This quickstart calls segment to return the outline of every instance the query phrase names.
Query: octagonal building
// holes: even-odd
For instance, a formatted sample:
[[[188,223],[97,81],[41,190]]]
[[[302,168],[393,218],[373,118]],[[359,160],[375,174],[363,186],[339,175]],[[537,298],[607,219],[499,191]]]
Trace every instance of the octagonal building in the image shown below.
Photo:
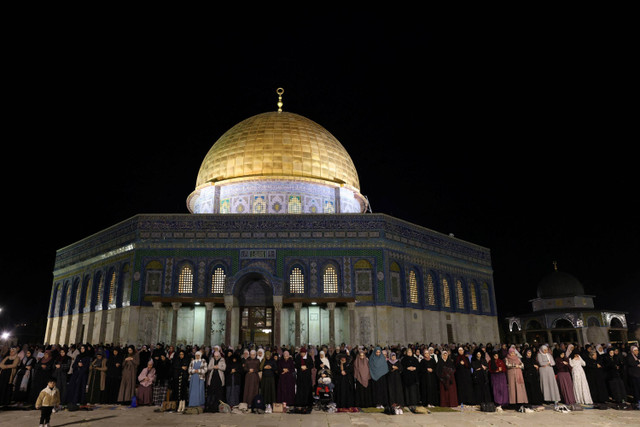
[[[346,344],[392,344],[414,342],[499,342],[490,249],[386,215],[369,212],[367,199],[361,194],[359,177],[348,151],[329,131],[306,117],[279,110],[248,117],[223,134],[208,151],[198,172],[194,191],[187,198],[187,214],[139,214],[57,251],[45,342],[63,344],[86,342],[123,344],[196,344],[200,345],[257,343],[263,345]]]

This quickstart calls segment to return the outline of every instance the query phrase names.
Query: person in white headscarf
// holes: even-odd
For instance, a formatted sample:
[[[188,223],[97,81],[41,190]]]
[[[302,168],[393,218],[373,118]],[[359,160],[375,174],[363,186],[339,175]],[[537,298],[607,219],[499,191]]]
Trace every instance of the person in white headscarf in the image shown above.
[[[189,379],[189,397],[188,404],[190,407],[203,406],[205,405],[205,380],[208,367],[207,363],[202,358],[202,352],[198,350],[195,354],[195,358],[190,361],[188,371],[190,376]]]
[[[586,363],[577,351],[569,356],[569,363],[571,367],[571,372],[573,383],[574,396],[577,404],[592,404],[593,402],[584,368]]]
[[[212,356],[209,361],[207,369],[207,394],[206,398],[205,411],[210,412],[218,412],[219,402],[225,400],[225,377],[226,363],[221,353],[218,349],[215,349]]]
[[[557,403],[561,398],[557,382],[556,381],[554,369],[555,361],[546,344],[541,346],[538,352],[537,359],[539,368],[540,382],[543,395],[544,401]]]
[[[322,349],[319,353],[319,355],[316,359],[316,369],[319,371],[323,369],[325,369],[330,370],[331,368],[330,362],[325,353]]]
[[[249,359],[244,362],[244,369],[245,375],[244,382],[243,399],[242,401],[250,406],[253,404],[254,397],[259,393],[260,377],[260,362],[258,359],[256,350],[251,350]]]

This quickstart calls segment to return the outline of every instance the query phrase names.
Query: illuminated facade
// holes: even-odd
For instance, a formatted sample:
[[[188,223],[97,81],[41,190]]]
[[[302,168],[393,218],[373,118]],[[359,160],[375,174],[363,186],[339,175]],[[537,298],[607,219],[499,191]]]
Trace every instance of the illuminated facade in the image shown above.
[[[235,344],[249,342],[264,344],[382,344],[416,342],[497,342],[499,338],[490,250],[383,214],[370,214],[353,162],[342,145],[323,127],[300,115],[280,111],[256,115],[235,125],[214,144],[202,163],[193,192],[187,197],[188,214],[138,215],[57,251],[46,336],[46,343],[120,343]]]

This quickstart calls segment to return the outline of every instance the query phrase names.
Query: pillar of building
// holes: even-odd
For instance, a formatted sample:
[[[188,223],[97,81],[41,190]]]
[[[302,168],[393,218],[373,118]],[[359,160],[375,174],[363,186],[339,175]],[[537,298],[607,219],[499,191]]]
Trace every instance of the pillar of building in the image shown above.
[[[122,313],[124,308],[123,307],[115,309],[113,318],[114,316],[113,325],[114,323],[112,342],[116,345],[120,345],[120,339],[121,325]],[[81,323],[79,323],[79,329],[81,329]],[[81,317],[78,318],[81,319]]]
[[[548,343],[550,346],[553,342],[553,339],[551,330],[549,329],[547,329],[546,331],[547,333],[547,337]]]
[[[154,301],[152,305],[156,313],[155,314],[157,319],[156,324],[156,328],[154,329],[152,338],[150,342],[153,345],[160,341],[161,318],[162,312],[162,302]]]
[[[281,343],[281,321],[282,301],[277,301],[279,302],[274,301],[273,326],[273,338],[274,346],[280,347]]]
[[[232,317],[233,303],[225,300],[226,317],[225,326],[225,346],[231,346],[232,326]]]
[[[335,347],[335,311],[336,303],[334,302],[330,302],[326,304],[329,311],[329,344],[331,347]]]
[[[356,328],[355,309],[356,303],[354,302],[348,302],[347,304],[349,315],[349,332],[350,334],[349,338],[351,343],[355,345],[357,343],[356,338]]]
[[[182,305],[182,303],[178,302],[172,302],[173,315],[172,319],[171,338],[170,345],[172,345],[176,346],[177,344],[177,339],[178,317],[178,311]]]
[[[67,314],[66,324],[67,323],[65,330],[65,336],[63,342],[63,344],[65,344],[69,345],[70,343],[71,332],[72,324],[72,319],[73,315],[71,311],[70,313]]]
[[[57,315],[57,322],[55,336],[54,340],[55,340],[54,344],[62,344],[61,333],[61,329],[63,320],[63,316],[59,315],[58,317]]]
[[[204,346],[211,346],[212,315],[212,311],[215,305],[213,302],[205,302],[205,310],[206,308],[205,314],[204,337]]]
[[[294,302],[293,305],[294,305],[295,317],[295,345],[296,347],[300,347],[301,343],[301,313],[302,303],[300,302]]]
[[[99,339],[99,343],[105,343],[106,339],[106,329],[108,313],[106,309],[103,308],[100,312],[100,320]]]
[[[86,340],[83,336],[82,340],[86,342],[92,342],[93,340],[93,334],[95,318],[95,311],[90,311],[88,314],[88,318],[86,330],[85,329],[86,336]]]

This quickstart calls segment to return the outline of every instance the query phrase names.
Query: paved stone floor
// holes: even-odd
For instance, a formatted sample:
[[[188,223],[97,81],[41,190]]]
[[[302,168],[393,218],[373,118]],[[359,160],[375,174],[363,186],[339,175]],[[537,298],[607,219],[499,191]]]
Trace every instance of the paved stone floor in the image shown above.
[[[554,426],[618,426],[631,425],[640,426],[640,410],[609,410],[586,409],[582,411],[567,413],[561,413],[550,410],[532,413],[523,413],[507,410],[501,413],[484,413],[468,408],[463,412],[433,412],[429,414],[415,414],[406,412],[402,415],[392,416],[379,413],[339,413],[313,412],[309,415],[291,414],[212,414],[208,413],[193,415],[154,412],[155,407],[140,407],[136,408],[103,406],[91,410],[63,411],[53,414],[51,426],[70,426],[74,427],[91,426],[127,427],[144,426],[170,426],[271,427],[279,426],[296,427],[347,427],[392,426],[396,425],[409,426],[437,425],[446,426],[521,426],[532,425],[549,427]],[[38,426],[39,410],[2,410],[0,414],[0,426]]]

